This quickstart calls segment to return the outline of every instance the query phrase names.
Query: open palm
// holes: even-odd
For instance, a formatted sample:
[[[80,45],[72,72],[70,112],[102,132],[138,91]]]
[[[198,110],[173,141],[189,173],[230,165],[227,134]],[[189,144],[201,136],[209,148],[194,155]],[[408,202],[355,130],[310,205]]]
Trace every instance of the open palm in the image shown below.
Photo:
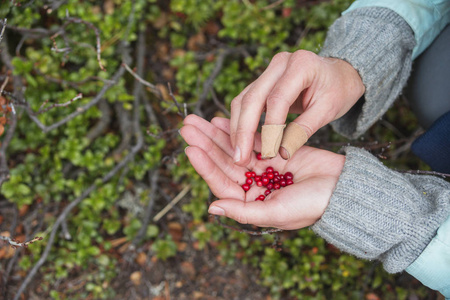
[[[274,227],[284,229],[299,229],[313,224],[321,217],[325,210],[343,167],[345,160],[344,156],[327,151],[303,146],[288,162],[279,156],[269,160],[257,160],[256,155],[252,155],[249,163],[245,166],[238,166],[233,161],[233,150],[230,139],[230,120],[222,118],[214,118],[211,123],[195,115],[186,116],[180,133],[190,147],[186,148],[186,153],[193,167],[207,183],[218,200],[211,204],[209,212],[213,214],[224,215],[244,224],[251,224],[263,227]],[[254,186],[246,193],[240,186],[246,182],[245,172],[253,171],[260,175],[269,165],[281,173],[291,172],[294,176],[294,184],[275,191],[268,195],[264,201],[254,201],[257,196],[264,193],[267,188]],[[254,151],[259,152],[261,144],[258,132],[255,136],[255,144]]]

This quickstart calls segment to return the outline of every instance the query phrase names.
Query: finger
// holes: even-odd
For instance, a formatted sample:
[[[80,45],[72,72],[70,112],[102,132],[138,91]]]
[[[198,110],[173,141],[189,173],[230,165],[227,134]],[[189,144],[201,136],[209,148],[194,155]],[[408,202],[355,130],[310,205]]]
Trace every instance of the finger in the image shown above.
[[[223,198],[216,201],[211,204],[208,211],[210,214],[224,216],[233,219],[242,224],[250,224],[262,227],[276,227],[281,228],[278,225],[273,207],[273,204],[267,201],[253,201],[245,202],[234,199],[227,198]]]
[[[237,180],[241,184],[243,184],[245,180],[245,176],[243,175],[247,169],[234,164],[232,159],[229,154],[225,153],[217,144],[196,127],[191,125],[185,125],[180,129],[180,133],[184,139],[190,146],[194,146],[202,149],[220,170],[230,178]]]
[[[252,87],[253,83],[252,83],[246,87],[239,95],[235,97],[231,103],[230,112],[231,117],[230,118],[230,133],[229,131],[231,142],[233,149],[236,147],[236,132],[240,116],[242,99],[247,92]]]
[[[292,122],[285,131],[280,149],[280,154],[284,159],[288,159],[293,156],[296,151],[302,147],[311,136],[319,129],[333,120],[333,116],[329,114],[329,111],[326,107],[315,104],[309,108]]]
[[[232,157],[234,153],[234,151],[231,145],[229,136],[229,132],[226,132],[220,128],[200,117],[192,114],[186,117],[183,122],[186,125],[191,125],[195,127],[208,137],[229,156]]]
[[[230,119],[218,117],[216,117],[211,120],[212,124],[223,131],[228,134],[230,134]],[[261,151],[261,134],[258,132],[256,132],[254,138],[254,151],[259,152]]]
[[[245,193],[242,188],[228,177],[202,149],[194,146],[189,146],[185,151],[192,165],[197,172],[206,182],[215,196],[219,198],[231,198],[238,199],[241,201],[245,201]]]
[[[286,70],[277,83],[273,88],[267,98],[267,111],[265,121],[265,125],[277,125],[284,124],[285,122],[290,108],[304,90],[310,87],[313,81],[318,62],[317,55],[311,52],[305,51],[297,51],[291,55]]]
[[[248,163],[250,158],[250,155],[254,147],[254,136],[257,129],[262,112],[266,104],[267,97],[274,86],[279,80],[287,66],[288,58],[292,54],[285,52],[275,55],[268,67],[263,73],[253,84],[246,94],[242,98],[238,123],[235,134],[236,134],[236,147],[235,151],[241,154],[234,157],[236,163],[242,166]]]

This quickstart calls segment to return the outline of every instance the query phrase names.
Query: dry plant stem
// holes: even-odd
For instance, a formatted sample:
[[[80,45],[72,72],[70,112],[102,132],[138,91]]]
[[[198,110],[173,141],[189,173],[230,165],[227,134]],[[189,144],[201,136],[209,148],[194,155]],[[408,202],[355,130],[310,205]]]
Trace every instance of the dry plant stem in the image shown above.
[[[49,126],[44,125],[35,115],[29,106],[25,107],[29,116],[37,125],[42,131],[46,133],[57,128],[71,120],[77,116],[84,113],[87,110],[98,103],[103,97],[108,90],[117,82],[119,78],[123,76],[125,69],[121,66],[116,72],[112,78],[110,83],[106,83],[97,95],[86,105],[79,108],[74,112],[68,115],[61,120]]]
[[[210,75],[204,83],[203,86],[202,92],[200,95],[195,108],[194,113],[199,116],[203,117],[203,114],[201,110],[201,106],[203,105],[206,100],[209,93],[213,85],[214,81],[219,74],[223,67],[224,62],[226,58],[232,51],[232,49],[221,49],[217,58],[214,69],[213,70]]]
[[[229,111],[226,108],[220,101],[217,96],[214,89],[212,87],[211,92],[211,93],[213,101],[218,108],[229,118],[231,115]]]
[[[182,110],[180,104],[179,106],[179,102],[176,99],[176,98],[173,93],[170,83],[168,83],[168,88],[169,94],[174,103],[178,110],[178,114],[183,117],[186,117],[187,115],[186,105],[184,105],[184,111]]]
[[[157,214],[155,216],[153,219],[154,222],[157,222],[169,211],[190,191],[191,187],[190,185],[186,185],[175,198],[173,198],[171,202],[167,205]]]
[[[63,31],[70,23],[80,23],[84,24],[93,30],[95,34],[96,38],[96,43],[97,59],[100,69],[104,71],[105,69],[101,62],[101,48],[100,33],[99,29],[89,22],[81,19],[70,17],[69,17],[66,22],[62,27]]]
[[[6,17],[3,21],[2,28],[0,32],[0,43],[2,42],[5,29],[6,29],[7,19]]]
[[[83,98],[83,96],[80,92],[79,94],[70,100],[64,103],[58,104],[60,103],[56,103],[49,106],[48,108],[44,109],[44,105],[45,107],[49,101],[49,100],[44,101],[41,106],[39,110],[34,114],[37,115],[47,112],[52,109],[56,107],[66,107],[73,103],[73,102],[82,98]]]
[[[8,243],[14,248],[22,247],[26,248],[29,245],[37,241],[39,241],[43,239],[42,237],[35,237],[32,239],[28,241],[24,242],[19,242],[15,240],[8,237],[2,236],[0,236],[0,240],[2,240]]]
[[[156,86],[145,80],[131,69],[127,64],[123,63],[124,68],[136,79],[141,83],[146,86],[149,87],[152,93],[155,94],[156,97],[161,100],[163,98],[161,92]],[[138,68],[140,67],[138,63]]]
[[[149,202],[146,207],[144,216],[142,220],[142,225],[132,242],[131,247],[135,248],[142,240],[147,232],[147,228],[150,222],[151,216],[153,212],[154,205],[158,190],[158,183],[160,172],[159,174],[159,169],[155,168],[152,172],[149,172],[150,182],[150,189]]]

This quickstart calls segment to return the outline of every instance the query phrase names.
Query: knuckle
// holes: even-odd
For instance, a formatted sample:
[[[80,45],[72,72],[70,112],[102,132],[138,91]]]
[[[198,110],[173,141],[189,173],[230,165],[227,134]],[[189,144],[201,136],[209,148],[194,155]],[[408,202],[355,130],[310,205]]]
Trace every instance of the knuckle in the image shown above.
[[[295,52],[292,55],[291,59],[292,63],[299,64],[309,64],[317,59],[317,55],[314,53],[309,51],[303,50],[299,50]]]
[[[282,91],[278,89],[274,89],[269,95],[267,99],[267,102],[268,110],[270,110],[270,106],[271,107],[275,105],[277,106],[287,104],[288,106],[289,102],[286,97]]]
[[[275,54],[271,61],[271,63],[276,64],[282,61],[284,61],[288,59],[292,54],[288,52],[284,51],[282,52],[278,52],[280,53]]]

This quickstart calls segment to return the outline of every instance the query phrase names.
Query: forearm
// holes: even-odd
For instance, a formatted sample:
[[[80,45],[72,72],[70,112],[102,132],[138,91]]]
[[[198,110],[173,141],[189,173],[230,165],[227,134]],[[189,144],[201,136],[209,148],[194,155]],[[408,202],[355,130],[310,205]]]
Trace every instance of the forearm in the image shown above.
[[[336,21],[330,28],[323,48],[320,53],[321,56],[338,58],[349,62],[359,73],[366,89],[365,94],[347,114],[332,123],[335,130],[341,134],[350,138],[356,138],[364,132],[384,114],[400,93],[410,74],[412,61],[411,57],[412,51],[416,43],[413,32],[404,19],[391,10],[385,8],[374,7],[356,9],[346,14]]]
[[[368,152],[359,148],[347,147],[346,152],[346,161],[338,182],[325,212],[319,221],[312,226],[313,230],[332,244],[344,251],[365,259],[382,261],[386,271],[393,273],[402,271],[418,258],[436,234],[437,230],[450,214],[450,183],[436,177],[402,174],[393,171],[386,167]]]

